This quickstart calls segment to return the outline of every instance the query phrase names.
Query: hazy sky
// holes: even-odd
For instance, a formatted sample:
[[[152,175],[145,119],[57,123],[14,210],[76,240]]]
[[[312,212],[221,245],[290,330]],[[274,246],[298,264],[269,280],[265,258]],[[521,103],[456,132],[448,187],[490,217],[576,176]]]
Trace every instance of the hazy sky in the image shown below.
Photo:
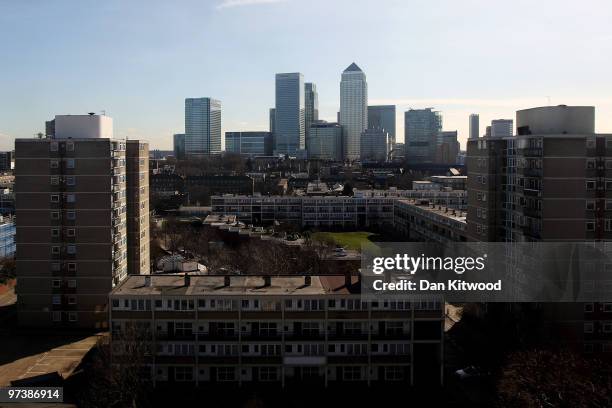
[[[345,0],[97,0],[0,0],[0,149],[11,149],[14,137],[30,137],[44,129],[44,122],[57,114],[81,114],[105,110],[115,120],[115,136],[148,139],[154,148],[171,149],[172,134],[184,131],[184,97],[210,96],[222,100],[222,130],[268,130],[268,109],[274,105],[274,73],[302,71],[306,81],[317,83],[322,119],[335,120],[339,104],[339,83],[342,70],[355,61],[367,74],[370,104],[398,104],[398,141],[403,140],[403,111],[409,108],[434,107],[443,112],[445,130],[458,130],[462,141],[467,137],[469,112],[481,113],[481,134],[486,123],[495,118],[513,118],[516,109],[553,104],[587,104],[596,106],[597,132],[612,132],[612,2],[608,0]]]

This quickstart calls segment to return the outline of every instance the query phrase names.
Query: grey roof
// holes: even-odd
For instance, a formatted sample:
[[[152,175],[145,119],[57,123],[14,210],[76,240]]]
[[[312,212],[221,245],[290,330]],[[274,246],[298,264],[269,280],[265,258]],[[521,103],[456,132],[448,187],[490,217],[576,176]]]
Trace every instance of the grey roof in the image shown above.
[[[343,71],[346,72],[355,71],[362,72],[362,71],[354,62]]]

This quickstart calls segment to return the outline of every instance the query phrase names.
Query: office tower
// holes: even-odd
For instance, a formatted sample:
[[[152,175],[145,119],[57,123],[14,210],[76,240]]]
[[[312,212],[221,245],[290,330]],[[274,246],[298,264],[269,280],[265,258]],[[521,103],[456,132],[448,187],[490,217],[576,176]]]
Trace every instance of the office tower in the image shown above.
[[[384,129],[380,129],[367,129],[362,132],[360,140],[360,160],[363,162],[368,161],[383,162],[387,161],[389,149],[389,137],[387,133]]]
[[[393,149],[396,141],[396,105],[374,105],[372,106],[368,106],[368,128],[373,129],[382,129],[386,131],[389,136],[390,144],[390,148]]]
[[[490,137],[491,135],[491,126],[489,125],[490,126],[486,126],[485,135],[485,137]]]
[[[13,258],[15,254],[16,250],[15,239],[15,221],[13,217],[0,215],[0,259],[9,258]]]
[[[307,142],[308,148],[308,158],[320,160],[342,161],[342,127],[337,123],[331,123],[324,121],[317,121],[311,125]]]
[[[113,139],[111,117],[91,115],[56,115],[53,138],[16,139],[15,144],[15,181],[17,228],[16,233],[17,253],[18,301],[17,305],[19,324],[30,326],[64,326],[102,329],[107,327],[107,298],[111,289],[128,275],[128,270],[148,271],[148,204],[146,143]],[[132,146],[138,146],[138,153],[133,153]],[[140,255],[131,256],[130,251],[137,251]],[[130,153],[126,156],[126,145],[130,146]],[[134,262],[145,262],[141,265],[129,265]],[[140,226],[136,227],[135,220],[138,216]],[[139,240],[134,240],[140,230]],[[137,161],[138,169],[133,166]]]
[[[315,83],[305,83],[305,136],[307,142],[309,129],[312,123],[319,120],[318,107],[318,95]]]
[[[272,133],[269,132],[251,131],[245,132],[225,132],[225,140],[226,152],[249,156],[268,156],[272,155],[273,148],[272,141]]]
[[[305,116],[304,88],[303,75],[300,73],[280,73],[276,75],[276,86],[275,97],[276,101],[275,114],[275,127],[274,131],[275,139],[275,154],[287,154],[295,157],[298,150],[305,148]]]
[[[185,157],[185,134],[174,134],[173,139],[173,147],[174,155],[175,159],[179,160],[183,160]]]
[[[128,275],[146,274],[150,273],[150,258],[149,191],[149,148],[148,143],[137,140],[126,140],[126,188],[127,232]]]
[[[472,139],[476,139],[480,137],[479,130],[479,115],[477,114],[470,114],[469,119],[469,138]]]
[[[495,119],[497,120],[492,120],[491,125],[491,137],[509,137],[513,135],[513,119]]]
[[[441,131],[439,134],[439,143],[437,147],[436,158],[436,163],[443,164],[453,165],[457,164],[457,156],[459,155],[460,145],[457,139],[457,131]]]
[[[434,108],[427,108],[425,109],[411,109],[405,112],[405,116],[404,120],[405,126],[405,157],[409,163],[429,163],[434,162],[438,143],[439,135],[442,130],[442,117],[440,112],[431,110]]]
[[[221,152],[221,102],[212,98],[205,97],[201,98],[185,98],[185,156],[190,157],[199,158],[213,154],[217,154]]]
[[[367,85],[365,73],[353,62],[342,74],[340,85],[340,117],[339,122],[342,127],[343,133],[343,154],[345,159],[354,160],[360,159],[360,147],[361,133],[368,127],[367,106]]]
[[[14,165],[14,152],[12,151],[6,151],[4,152],[0,152],[0,171],[2,172],[6,171],[10,171],[13,169]]]
[[[270,108],[269,111],[269,130],[273,135],[275,131],[275,121],[276,109],[274,108]]]

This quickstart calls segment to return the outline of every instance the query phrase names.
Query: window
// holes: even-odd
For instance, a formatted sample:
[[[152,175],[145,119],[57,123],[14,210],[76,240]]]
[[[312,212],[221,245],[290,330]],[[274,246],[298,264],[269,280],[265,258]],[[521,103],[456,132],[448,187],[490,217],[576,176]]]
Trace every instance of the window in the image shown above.
[[[76,304],[76,296],[69,296],[68,299],[68,304],[72,305]]]
[[[586,162],[586,169],[595,169],[596,167],[596,163],[595,159],[587,159]]]
[[[58,168],[59,166],[59,164],[58,160],[51,160],[50,163],[50,168]]]
[[[187,366],[178,366],[176,367],[175,368],[175,380],[178,381],[193,381],[193,367]]]
[[[608,190],[612,190],[612,180],[610,180],[606,179],[605,184],[605,189]]]
[[[76,201],[76,197],[74,193],[73,195],[72,193],[70,194],[66,194],[66,202],[69,203],[74,203]]]
[[[586,231],[593,232],[591,231],[595,231],[595,222],[591,221],[587,221],[585,224]]]
[[[584,306],[584,312],[593,312],[594,310],[594,304],[592,303],[585,303]]]
[[[59,212],[57,211],[52,211],[51,214],[51,219],[54,220],[59,220],[60,216],[59,218]]]
[[[68,287],[71,288],[76,288],[77,286],[77,281],[74,279],[70,279],[72,280],[68,280]]]
[[[67,231],[67,236],[70,237],[75,237],[75,229],[73,228],[68,228]]]
[[[68,271],[71,272],[76,272],[76,263],[72,262],[70,262],[66,265],[68,266]]]
[[[586,141],[586,147],[589,148],[595,148],[595,143],[596,143],[594,138],[587,138]]]
[[[612,311],[612,303],[604,303],[603,306],[603,311],[606,313],[611,313]]]
[[[361,372],[361,367],[355,366],[346,366],[348,367],[343,367],[343,380],[348,381],[356,381],[361,380],[362,375]]]
[[[74,211],[67,211],[66,216],[67,219],[70,220],[75,220],[76,218],[76,212]]]
[[[612,231],[612,219],[608,219],[610,218],[606,219],[605,220],[605,231]]]
[[[52,246],[51,248],[51,252],[53,255],[57,255],[60,254],[60,247],[58,246]]]
[[[66,150],[69,151],[74,151],[74,143],[72,142],[67,142],[66,145]]]
[[[236,377],[236,371],[234,367],[218,367],[217,370],[217,380],[220,381],[235,381]]]
[[[58,185],[59,183],[59,177],[55,176],[52,176],[50,179],[50,184],[53,185]]]
[[[268,322],[264,322],[260,323],[260,335],[266,337],[271,337],[276,336],[277,332],[277,325],[276,323]]]
[[[588,210],[592,211],[596,209],[596,205],[594,200],[587,200],[586,203],[586,210]]]
[[[50,145],[50,151],[58,151],[58,142],[51,142]]]
[[[392,381],[396,381],[403,380],[404,378],[404,368],[402,367],[395,366],[385,367],[385,380]]]
[[[275,367],[268,367],[264,366],[259,368],[259,380],[262,381],[277,381],[278,379],[278,369]]]
[[[75,177],[73,176],[66,176],[66,185],[70,186],[74,186],[76,184]]]
[[[59,272],[61,268],[60,267],[60,263],[56,262],[53,262],[51,266],[51,271],[55,272]]]
[[[58,322],[61,321],[61,312],[59,311],[54,311],[52,315],[52,319],[54,322]]]
[[[593,333],[594,329],[594,327],[593,322],[585,322],[583,326],[583,329],[584,333]]]
[[[60,288],[61,286],[61,280],[54,279],[53,281],[52,279],[52,288]]]
[[[59,203],[59,195],[57,194],[52,194],[51,197],[51,202],[54,203]]]
[[[75,160],[73,159],[67,159],[66,162],[66,168],[69,169],[74,169],[75,167]]]
[[[76,254],[76,245],[70,244],[66,246],[67,250],[67,253],[72,255]]]
[[[55,305],[60,305],[61,303],[61,295],[53,295],[52,298],[52,304]]]
[[[587,180],[586,183],[586,190],[595,190],[596,188],[596,181],[594,180]]]
[[[60,228],[52,228],[51,232],[51,236],[54,238],[56,238],[60,236],[59,229]]]
[[[604,333],[612,333],[612,321],[604,321],[602,324],[602,329]]]

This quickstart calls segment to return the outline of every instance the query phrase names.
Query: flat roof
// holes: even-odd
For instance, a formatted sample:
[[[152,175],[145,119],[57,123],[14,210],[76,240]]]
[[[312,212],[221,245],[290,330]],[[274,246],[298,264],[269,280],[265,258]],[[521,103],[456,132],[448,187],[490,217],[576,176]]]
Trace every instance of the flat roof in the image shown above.
[[[424,204],[418,202],[422,200],[404,199],[399,199],[398,202],[408,204],[440,216],[446,218],[459,222],[466,223],[467,212],[456,209],[450,208],[445,206],[435,205],[432,207],[430,203]]]
[[[270,275],[270,286],[265,286],[264,276],[245,275],[230,275],[230,286],[225,286],[224,281],[226,275],[189,276],[189,286],[185,285],[185,277],[181,275],[131,275],[111,291],[111,296],[124,295],[149,296],[153,295],[166,296],[274,296],[299,295],[319,295],[359,293],[358,276],[352,276],[350,287],[345,286],[345,275],[312,275],[310,285],[305,286],[305,275],[285,276],[278,276]],[[150,278],[150,286],[145,285],[145,278]]]

